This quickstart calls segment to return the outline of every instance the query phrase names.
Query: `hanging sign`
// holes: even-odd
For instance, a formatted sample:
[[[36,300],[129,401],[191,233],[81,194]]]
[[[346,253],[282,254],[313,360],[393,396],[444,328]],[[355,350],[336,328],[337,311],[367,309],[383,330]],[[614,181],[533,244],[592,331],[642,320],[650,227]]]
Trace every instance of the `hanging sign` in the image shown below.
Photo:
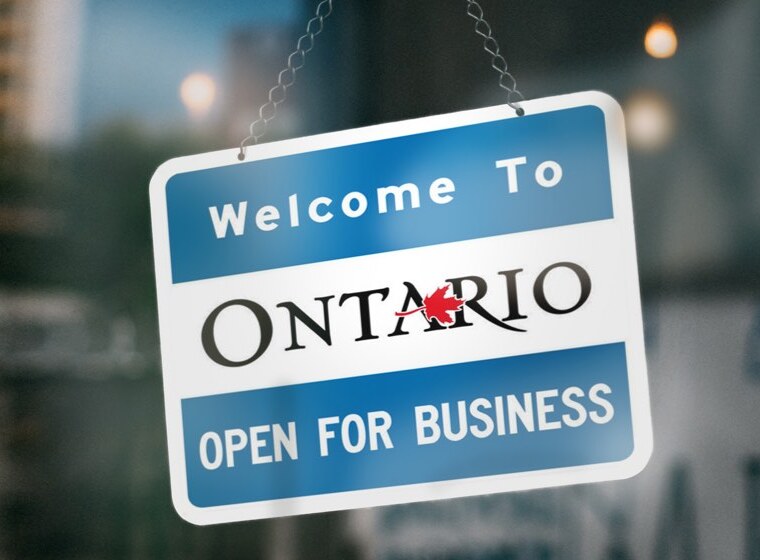
[[[525,116],[518,117],[505,105],[250,147],[243,162],[234,149],[171,160],[155,171],[150,188],[172,494],[176,509],[189,522],[205,524],[617,479],[639,473],[651,455],[652,439],[623,114],[615,101],[602,93],[589,92],[524,102]]]

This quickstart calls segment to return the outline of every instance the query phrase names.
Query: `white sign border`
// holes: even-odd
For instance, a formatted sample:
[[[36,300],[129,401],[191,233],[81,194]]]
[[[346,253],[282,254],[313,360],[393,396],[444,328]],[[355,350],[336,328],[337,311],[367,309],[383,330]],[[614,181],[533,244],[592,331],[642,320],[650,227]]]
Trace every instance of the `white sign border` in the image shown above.
[[[183,519],[197,525],[203,525],[378,506],[623,479],[636,475],[646,466],[652,453],[653,442],[647,373],[646,366],[630,184],[623,112],[616,100],[603,92],[589,91],[521,102],[527,115],[585,106],[595,106],[602,110],[605,117],[614,219],[625,225],[621,241],[627,254],[625,276],[632,285],[622,291],[629,294],[628,309],[629,324],[626,345],[634,450],[628,458],[616,462],[397,486],[203,508],[194,506],[188,498],[180,402],[174,401],[164,387],[172,498],[176,510]],[[172,159],[161,165],[151,179],[149,188],[152,220],[156,284],[159,311],[172,286],[165,186],[171,177],[177,174],[362,143],[518,117],[508,105],[496,106],[287,140],[248,147],[244,161],[239,161],[237,148]],[[159,332],[162,340],[168,340],[168,321],[162,320],[159,313]]]

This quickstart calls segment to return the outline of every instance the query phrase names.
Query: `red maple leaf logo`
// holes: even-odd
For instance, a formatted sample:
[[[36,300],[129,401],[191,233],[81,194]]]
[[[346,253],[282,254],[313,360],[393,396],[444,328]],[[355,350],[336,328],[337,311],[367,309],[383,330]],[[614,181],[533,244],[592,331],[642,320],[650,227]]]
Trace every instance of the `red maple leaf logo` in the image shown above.
[[[426,296],[423,300],[423,306],[412,310],[400,312],[396,312],[395,316],[400,317],[407,316],[417,312],[422,311],[428,321],[435,319],[439,324],[443,325],[453,323],[454,320],[452,314],[461,309],[466,300],[460,299],[454,296],[445,296],[452,285],[448,284],[439,288],[431,294]]]

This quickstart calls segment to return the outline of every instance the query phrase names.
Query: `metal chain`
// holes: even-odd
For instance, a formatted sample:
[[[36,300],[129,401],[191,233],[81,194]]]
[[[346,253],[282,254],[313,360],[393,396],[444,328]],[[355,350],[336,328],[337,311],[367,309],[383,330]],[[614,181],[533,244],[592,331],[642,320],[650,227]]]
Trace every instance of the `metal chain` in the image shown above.
[[[308,21],[305,34],[298,39],[296,48],[287,59],[287,67],[278,74],[278,83],[270,89],[267,102],[260,107],[258,119],[252,122],[249,127],[249,134],[241,142],[238,157],[241,161],[245,159],[245,149],[251,141],[255,144],[265,135],[269,122],[276,117],[278,106],[287,98],[287,89],[295,83],[296,72],[304,66],[306,54],[313,49],[315,37],[323,31],[324,21],[332,12],[334,0],[322,0],[317,4],[315,16]],[[507,62],[501,54],[498,43],[494,37],[490,26],[484,17],[483,9],[476,0],[467,0],[467,15],[476,21],[475,33],[484,38],[483,48],[492,58],[492,66],[499,74],[499,86],[507,92],[507,103],[520,116],[524,115],[524,109],[513,98],[518,96],[520,101],[524,101],[524,96],[517,88],[516,79],[508,70]]]
[[[518,96],[520,101],[524,101],[524,96],[517,88],[516,80],[512,74],[508,71],[508,66],[506,61],[500,53],[500,49],[498,43],[494,37],[490,26],[484,18],[484,13],[482,8],[476,0],[467,0],[467,15],[476,20],[475,29],[476,34],[484,38],[483,46],[485,51],[490,54],[492,58],[492,62],[491,66],[499,73],[499,86],[507,92],[507,104],[516,111],[517,115],[521,116],[525,114],[524,109],[513,98]]]
[[[333,0],[321,0],[317,6],[315,16],[308,21],[305,33],[298,39],[296,48],[287,59],[287,67],[279,73],[277,84],[270,89],[267,102],[260,107],[258,119],[252,122],[249,127],[249,134],[241,141],[238,159],[242,161],[245,157],[245,149],[249,142],[257,144],[260,138],[266,133],[268,124],[277,114],[277,107],[287,98],[287,89],[295,83],[296,72],[304,66],[306,54],[313,50],[315,37],[323,31],[324,21],[332,12],[333,6]]]

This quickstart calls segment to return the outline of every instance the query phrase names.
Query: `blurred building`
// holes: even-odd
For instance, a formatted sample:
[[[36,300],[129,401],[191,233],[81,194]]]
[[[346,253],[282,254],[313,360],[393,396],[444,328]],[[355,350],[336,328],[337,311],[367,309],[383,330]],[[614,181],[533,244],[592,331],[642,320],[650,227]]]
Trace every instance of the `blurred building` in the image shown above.
[[[22,138],[41,143],[62,143],[76,138],[78,133],[78,88],[84,8],[85,0],[0,0],[0,137],[7,139]]]

